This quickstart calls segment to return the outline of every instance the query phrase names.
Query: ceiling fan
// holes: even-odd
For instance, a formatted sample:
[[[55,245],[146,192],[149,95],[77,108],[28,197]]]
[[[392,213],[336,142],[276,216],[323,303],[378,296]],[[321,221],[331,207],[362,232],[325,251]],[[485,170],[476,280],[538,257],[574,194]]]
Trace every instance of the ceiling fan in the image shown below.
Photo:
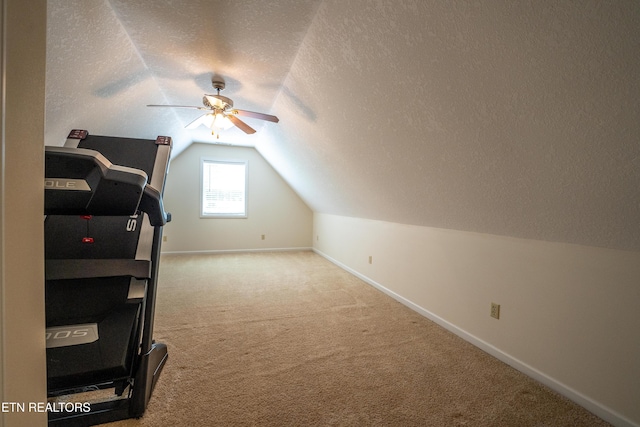
[[[220,91],[225,88],[225,83],[221,80],[213,80],[212,85],[217,91],[216,95],[205,94],[202,100],[204,107],[195,106],[175,105],[146,105],[149,107],[160,107],[183,108],[196,109],[208,112],[194,120],[185,127],[188,129],[194,129],[202,125],[212,129],[212,134],[216,134],[219,139],[219,131],[235,126],[247,134],[252,134],[256,132],[253,128],[236,116],[243,116],[277,123],[280,120],[275,116],[267,114],[233,108],[233,102],[230,98],[220,95]]]

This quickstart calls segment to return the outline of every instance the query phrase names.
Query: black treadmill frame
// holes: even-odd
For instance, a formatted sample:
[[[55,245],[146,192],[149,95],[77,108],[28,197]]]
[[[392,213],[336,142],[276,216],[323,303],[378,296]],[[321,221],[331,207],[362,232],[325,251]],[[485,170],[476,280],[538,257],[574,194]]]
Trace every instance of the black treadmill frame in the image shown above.
[[[160,174],[154,173],[145,187],[139,208],[147,213],[153,229],[153,234],[151,246],[150,262],[130,262],[132,271],[150,270],[141,315],[142,322],[137,333],[141,333],[139,349],[132,366],[133,374],[128,383],[127,397],[101,402],[92,402],[88,412],[77,411],[73,412],[49,412],[49,426],[88,426],[132,418],[138,418],[143,415],[160,374],[168,357],[166,344],[153,342],[153,329],[157,291],[157,282],[163,226],[171,217],[165,213],[162,203],[162,194],[167,173]],[[168,171],[171,147],[171,137],[158,137],[155,143],[158,147],[153,170]],[[76,148],[89,134],[85,131],[73,130],[64,147]],[[52,266],[49,262],[49,270],[53,276],[64,276],[65,265],[57,270]],[[117,262],[126,260],[107,260]],[[107,387],[116,386],[117,392],[117,383]]]

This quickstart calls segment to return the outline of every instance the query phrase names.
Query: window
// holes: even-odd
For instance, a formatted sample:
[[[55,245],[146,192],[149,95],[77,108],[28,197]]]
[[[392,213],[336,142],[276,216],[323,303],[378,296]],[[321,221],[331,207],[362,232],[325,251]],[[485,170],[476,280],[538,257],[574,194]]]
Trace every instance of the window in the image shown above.
[[[247,161],[224,161],[203,159],[201,165],[201,217],[247,218]]]

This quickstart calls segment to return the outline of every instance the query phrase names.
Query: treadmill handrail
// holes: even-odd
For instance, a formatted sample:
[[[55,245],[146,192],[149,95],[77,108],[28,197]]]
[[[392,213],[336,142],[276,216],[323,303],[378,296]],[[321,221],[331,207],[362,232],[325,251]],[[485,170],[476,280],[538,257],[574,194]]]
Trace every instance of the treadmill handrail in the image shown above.
[[[45,170],[45,214],[66,215],[84,214],[95,215],[128,215],[135,214],[138,209],[148,178],[147,174],[142,170],[113,164],[100,153],[94,150],[80,148],[58,147],[46,146],[45,151],[46,155]],[[120,195],[118,199],[114,201],[114,195]]]
[[[164,209],[162,196],[159,191],[150,185],[146,185],[140,202],[139,209],[143,212],[147,213],[151,225],[155,227],[165,225],[168,221],[167,214]]]
[[[99,167],[103,175],[106,176],[113,174],[114,179],[117,177],[124,181],[133,179],[137,175],[135,182],[143,178],[146,185],[148,177],[146,173],[139,169],[113,164],[99,152],[94,150],[82,148],[75,148],[51,146],[45,146],[45,152],[67,157],[72,158],[91,160],[95,165]],[[59,177],[44,177],[47,178],[66,178],[63,176]],[[74,176],[68,178],[82,178]]]
[[[45,147],[45,176],[44,180],[45,190],[45,215],[132,215],[136,213],[148,178],[146,173],[138,169],[113,164],[98,151],[81,148],[57,147]]]

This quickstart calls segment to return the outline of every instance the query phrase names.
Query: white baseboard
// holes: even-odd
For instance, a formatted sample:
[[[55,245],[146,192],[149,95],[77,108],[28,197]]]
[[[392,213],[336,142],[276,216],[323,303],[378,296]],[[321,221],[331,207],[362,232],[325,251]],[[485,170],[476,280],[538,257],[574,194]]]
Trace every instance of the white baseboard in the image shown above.
[[[436,315],[398,294],[315,248],[311,248],[314,252],[336,265],[393,298],[404,305],[434,322],[484,351],[528,376],[536,380],[588,410],[597,416],[617,427],[640,427],[640,425],[632,421],[602,404],[586,396],[527,364],[519,360],[475,336]]]
[[[240,253],[263,252],[285,252],[306,251],[310,251],[314,250],[310,247],[295,247],[291,248],[270,248],[248,249],[238,249],[216,250],[185,251],[161,251],[161,255],[186,255],[209,254],[217,254]]]

